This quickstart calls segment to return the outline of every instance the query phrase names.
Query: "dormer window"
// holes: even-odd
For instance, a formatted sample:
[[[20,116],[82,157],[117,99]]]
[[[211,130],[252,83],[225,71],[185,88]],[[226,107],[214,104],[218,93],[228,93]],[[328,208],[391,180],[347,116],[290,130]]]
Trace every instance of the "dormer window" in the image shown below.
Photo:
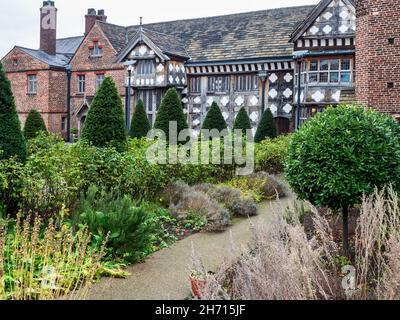
[[[137,70],[137,74],[140,75],[153,75],[155,72],[155,68],[154,61],[152,60],[139,60],[138,63]]]
[[[90,56],[93,57],[101,57],[103,53],[103,47],[98,41],[94,41],[92,45],[89,47],[90,51]]]

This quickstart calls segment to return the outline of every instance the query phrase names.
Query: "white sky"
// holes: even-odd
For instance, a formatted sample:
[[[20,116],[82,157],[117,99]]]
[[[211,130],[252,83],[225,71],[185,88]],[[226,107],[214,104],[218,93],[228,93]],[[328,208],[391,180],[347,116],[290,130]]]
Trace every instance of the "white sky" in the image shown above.
[[[146,23],[193,18],[252,11],[279,7],[296,6],[312,4],[317,4],[320,0],[194,0],[130,0],[55,0],[58,13],[57,38],[81,35],[84,33],[84,16],[88,8],[105,9],[109,22],[121,25],[133,25],[139,23],[139,17],[143,15],[143,22]],[[0,14],[0,59],[10,51],[14,45],[18,45],[35,49],[39,47],[39,31],[40,23],[39,8],[43,5],[41,0],[16,0],[8,1],[2,0]]]

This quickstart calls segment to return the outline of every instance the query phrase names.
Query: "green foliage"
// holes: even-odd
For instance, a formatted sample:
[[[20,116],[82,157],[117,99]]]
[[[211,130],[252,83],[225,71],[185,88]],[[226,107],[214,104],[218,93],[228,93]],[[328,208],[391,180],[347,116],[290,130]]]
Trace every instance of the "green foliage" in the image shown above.
[[[167,141],[169,141],[169,122],[173,121],[177,122],[177,126],[178,134],[183,130],[188,128],[185,115],[184,115],[180,96],[179,95],[175,88],[170,88],[166,93],[163,99],[159,108],[154,126],[155,129],[162,130],[165,134]]]
[[[131,131],[130,133],[131,137],[136,138],[141,138],[146,137],[151,128],[151,126],[146,113],[142,100],[139,100],[136,106],[135,112],[132,119],[131,126]]]
[[[267,139],[255,144],[255,167],[256,171],[262,171],[270,173],[282,173],[284,169],[284,164],[286,152],[291,138],[291,136],[281,136],[275,139]]]
[[[261,142],[267,138],[272,138],[270,139],[276,138],[277,135],[276,130],[276,125],[275,120],[271,111],[268,107],[264,112],[262,116],[262,118],[258,126],[254,140],[257,143]]]
[[[29,112],[26,120],[24,129],[23,133],[26,140],[32,139],[36,137],[39,132],[46,132],[47,134],[47,129],[45,125],[44,121],[40,113],[34,109],[31,109]]]
[[[398,187],[400,180],[400,128],[392,117],[369,110],[353,106],[341,106],[336,108],[329,108],[303,125],[300,130],[293,135],[288,151],[286,162],[286,176],[291,186],[300,198],[306,200],[318,206],[326,206],[335,209],[360,203],[363,194],[368,195],[373,193],[375,187],[381,188],[390,183]]]
[[[114,81],[110,77],[106,77],[95,96],[88,114],[83,131],[82,138],[88,141],[96,147],[114,147],[117,151],[121,152],[126,150],[126,135],[122,102]]]
[[[244,107],[242,107],[239,112],[234,123],[233,129],[236,130],[242,130],[243,135],[247,134],[246,133],[246,130],[248,130],[252,129],[251,122],[246,110]]]
[[[100,193],[96,187],[90,187],[85,198],[83,197],[77,207],[74,219],[74,225],[87,225],[94,236],[96,242],[101,243],[108,237],[107,247],[109,248],[109,255],[115,258],[120,258],[132,262],[136,262],[141,260],[151,248],[153,244],[152,234],[155,233],[157,225],[154,222],[150,213],[142,206],[137,207],[130,197],[126,196],[118,197],[112,193],[103,191]]]
[[[227,129],[227,125],[222,114],[220,109],[216,102],[213,102],[211,106],[203,123],[202,129],[206,129],[211,130],[216,129],[221,132],[225,129]]]
[[[9,158],[15,156],[22,162],[26,160],[26,146],[24,138],[21,131],[21,127],[16,109],[14,98],[11,90],[11,86],[10,82],[7,78],[1,63],[0,64],[0,150],[4,151],[0,155],[0,160]]]

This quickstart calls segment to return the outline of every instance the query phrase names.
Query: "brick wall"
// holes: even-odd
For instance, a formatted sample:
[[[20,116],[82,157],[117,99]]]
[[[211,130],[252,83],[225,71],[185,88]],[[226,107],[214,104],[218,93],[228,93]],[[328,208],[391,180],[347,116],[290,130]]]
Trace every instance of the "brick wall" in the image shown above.
[[[61,118],[66,115],[67,89],[67,81],[65,71],[59,70],[53,70],[46,64],[28,55],[18,48],[15,48],[3,58],[2,62],[8,78],[11,82],[12,90],[14,95],[16,106],[22,126],[23,128],[28,113],[31,109],[35,109],[40,112],[49,131],[56,133],[61,133]],[[28,94],[27,88],[28,84],[27,80],[29,74],[35,74],[37,77],[37,94]]]
[[[400,7],[400,0],[359,0],[357,4],[356,59],[356,97],[358,102],[373,107],[382,112],[386,112],[394,114],[400,114],[400,12],[398,8]],[[390,39],[394,39],[394,44],[390,43]]]
[[[124,106],[125,92],[125,78],[126,68],[121,64],[114,64],[117,54],[117,53],[103,33],[100,27],[96,24],[91,30],[77,51],[71,62],[72,67],[71,92],[71,105],[72,115],[71,128],[79,128],[78,123],[79,121],[78,114],[84,102],[85,97],[89,98],[94,96],[96,92],[96,76],[100,73],[113,78],[120,93],[123,104]],[[89,48],[96,40],[102,47],[102,56],[94,58],[90,56],[90,52]],[[85,75],[85,94],[79,94],[78,89],[78,79],[79,75]]]

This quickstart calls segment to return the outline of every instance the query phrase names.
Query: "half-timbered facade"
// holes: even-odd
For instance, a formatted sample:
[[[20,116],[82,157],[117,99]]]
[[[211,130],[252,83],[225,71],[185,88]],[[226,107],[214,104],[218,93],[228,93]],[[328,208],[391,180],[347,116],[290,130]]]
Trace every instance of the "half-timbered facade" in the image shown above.
[[[89,9],[85,19],[85,31],[84,36],[56,40],[56,29],[45,27],[50,14],[58,14],[53,1],[44,1],[41,16],[41,48],[37,50],[15,47],[2,61],[11,80],[21,121],[29,110],[34,107],[47,116],[49,130],[63,133],[69,126],[81,132],[94,95],[106,76],[112,77],[117,85],[122,99],[126,104],[131,101],[129,108],[131,115],[138,99],[143,100],[150,122],[154,123],[158,107],[167,88],[174,87],[181,93],[183,107],[190,127],[198,131],[213,101],[218,104],[227,123],[231,126],[241,107],[245,107],[255,129],[265,108],[269,108],[276,118],[279,133],[288,132],[326,106],[356,101],[355,92],[359,82],[358,96],[360,101],[373,102],[378,109],[378,94],[372,99],[372,67],[369,61],[356,61],[357,38],[359,51],[367,56],[368,50],[367,36],[378,41],[374,44],[377,50],[383,45],[372,34],[377,25],[371,22],[369,17],[384,18],[378,13],[380,9],[388,11],[393,30],[397,30],[399,14],[391,10],[387,0],[369,1],[366,8],[360,6],[367,0],[356,2],[362,12],[357,16],[355,0],[322,0],[318,5],[283,8],[223,16],[148,24],[142,24],[126,27],[108,23],[104,10]],[[58,91],[57,98],[44,98],[29,91],[42,90],[45,86],[49,96]],[[399,84],[395,80],[387,82],[388,90],[393,94]],[[398,106],[392,104],[381,111],[399,114]],[[379,68],[395,70],[394,64],[399,65],[398,58]],[[55,76],[50,81],[41,79],[43,70],[53,70],[48,73]],[[359,74],[368,63],[368,72],[357,77],[355,69]],[[395,47],[396,34],[388,40]],[[362,25],[357,37],[358,24]],[[392,71],[393,79],[399,78]]]
[[[322,0],[304,21],[300,24],[292,35],[291,40],[294,44],[295,78],[296,85],[294,102],[296,106],[300,105],[300,122],[304,121],[317,112],[323,110],[325,106],[355,101],[355,45],[356,19],[354,2],[350,0]]]

